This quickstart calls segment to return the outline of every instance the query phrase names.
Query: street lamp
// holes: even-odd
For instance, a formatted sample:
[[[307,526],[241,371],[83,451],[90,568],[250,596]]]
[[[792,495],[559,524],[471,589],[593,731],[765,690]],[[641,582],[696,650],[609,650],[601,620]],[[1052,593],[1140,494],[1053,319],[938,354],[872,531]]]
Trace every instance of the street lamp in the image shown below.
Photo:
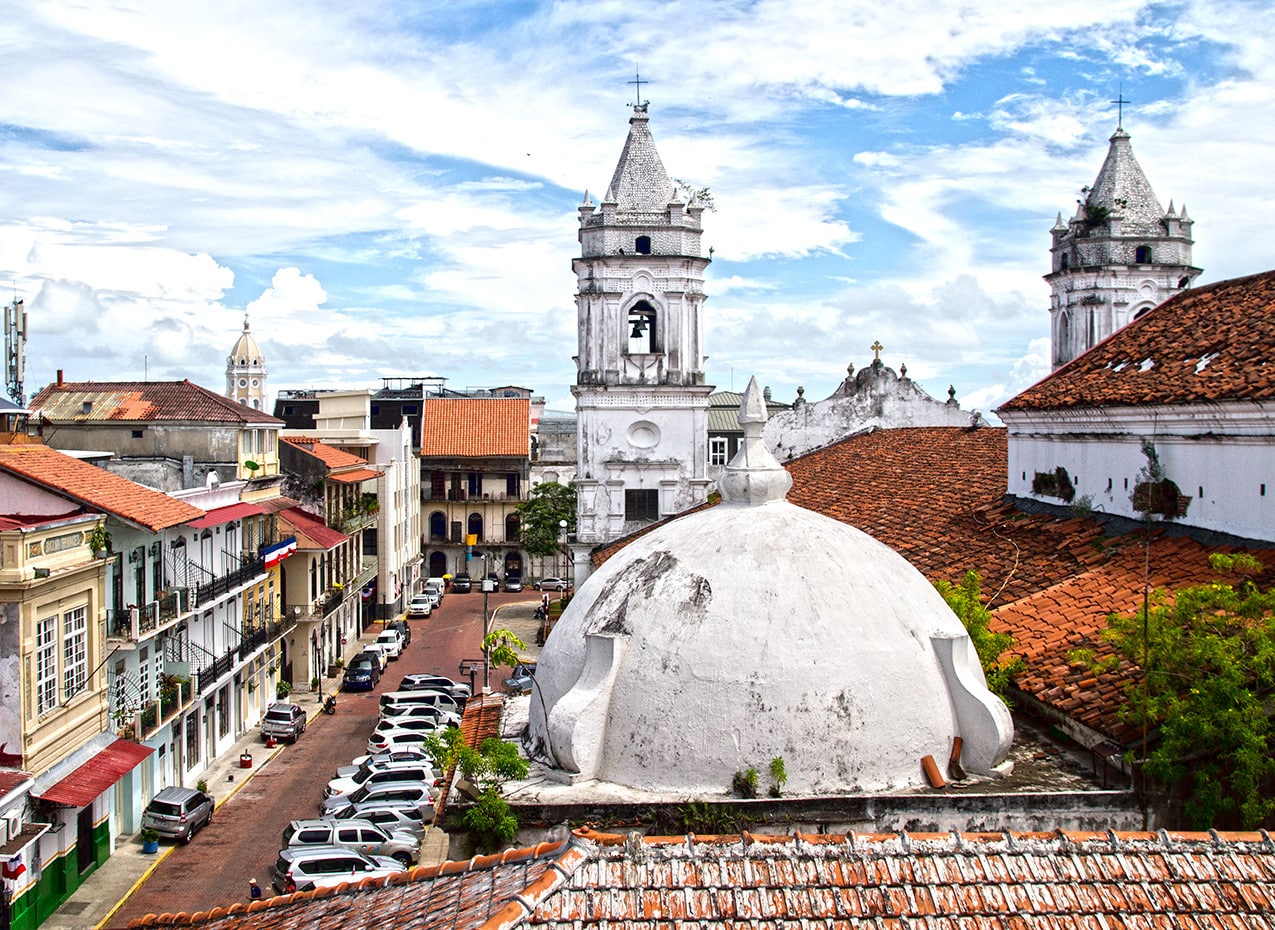
[[[573,561],[569,545],[568,526],[568,520],[562,519],[559,524],[563,537],[563,545],[566,556],[566,571],[564,572],[568,586],[567,593],[569,594],[571,590],[571,572],[573,565]]]
[[[490,677],[490,662],[489,651],[486,645],[486,640],[490,632],[491,619],[488,610],[488,595],[494,588],[494,584],[490,576],[488,561],[489,557],[487,553],[483,553],[484,574],[481,583],[481,589],[483,593],[483,646],[484,678],[483,693],[489,693]]]

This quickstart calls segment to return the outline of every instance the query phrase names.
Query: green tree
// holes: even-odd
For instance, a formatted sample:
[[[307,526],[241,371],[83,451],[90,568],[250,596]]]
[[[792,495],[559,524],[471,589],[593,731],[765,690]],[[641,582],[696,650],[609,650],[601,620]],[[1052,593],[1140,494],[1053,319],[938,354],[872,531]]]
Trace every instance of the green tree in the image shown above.
[[[1112,672],[1122,657],[1140,668],[1141,675],[1126,684],[1121,720],[1157,731],[1155,746],[1144,761],[1147,774],[1185,792],[1184,813],[1199,828],[1238,825],[1248,830],[1270,822],[1275,810],[1275,752],[1271,716],[1275,690],[1275,590],[1261,591],[1250,577],[1261,572],[1261,565],[1252,556],[1213,554],[1209,562],[1220,577],[1215,582],[1182,588],[1173,593],[1158,590],[1134,616],[1111,614],[1103,638],[1115,646],[1119,655],[1096,661],[1087,651],[1073,652],[1072,659],[1086,662],[1098,672]]]
[[[567,534],[575,531],[576,503],[576,491],[573,485],[564,485],[554,482],[536,484],[532,489],[528,500],[517,505],[516,509],[520,518],[519,540],[523,549],[532,555],[545,556],[560,552],[563,532],[560,522],[567,521]]]
[[[1008,704],[1008,689],[1012,679],[1026,668],[1023,658],[1017,656],[1006,662],[1002,655],[1014,644],[1010,634],[993,632],[990,628],[991,613],[983,603],[981,591],[981,578],[976,571],[967,571],[958,586],[942,579],[934,586],[966,628],[980,661],[989,689]]]
[[[516,745],[493,737],[484,740],[477,749],[467,745],[459,729],[450,728],[440,734],[432,734],[423,741],[423,748],[440,772],[449,772],[456,768],[475,790],[475,800],[461,815],[461,823],[481,849],[495,849],[512,841],[518,828],[517,816],[501,794],[502,785],[510,780],[525,778],[528,772],[528,763],[519,754]]]
[[[482,646],[491,667],[508,666],[512,668],[522,661],[518,651],[527,649],[526,644],[508,629],[498,629],[490,632],[483,640]]]

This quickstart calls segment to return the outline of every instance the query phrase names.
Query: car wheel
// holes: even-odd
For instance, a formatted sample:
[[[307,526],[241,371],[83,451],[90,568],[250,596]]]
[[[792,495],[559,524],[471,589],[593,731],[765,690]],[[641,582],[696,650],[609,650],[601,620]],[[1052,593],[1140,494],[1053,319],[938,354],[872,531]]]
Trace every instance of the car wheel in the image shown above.
[[[415,864],[411,856],[405,852],[394,853],[392,857],[406,868],[410,868]]]

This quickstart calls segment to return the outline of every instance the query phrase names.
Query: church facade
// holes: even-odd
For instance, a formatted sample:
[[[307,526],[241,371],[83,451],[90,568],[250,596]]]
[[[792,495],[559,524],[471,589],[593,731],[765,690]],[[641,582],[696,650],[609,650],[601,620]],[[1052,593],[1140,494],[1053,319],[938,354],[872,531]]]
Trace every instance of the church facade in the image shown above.
[[[1065,222],[1060,212],[1052,231],[1052,269],[1045,277],[1051,288],[1052,365],[1055,370],[1076,358],[1147,311],[1190,286],[1202,269],[1192,266],[1192,222],[1184,207],[1178,213],[1171,200],[1167,210],[1162,207],[1132,151],[1130,135],[1120,126],[1110,138],[1109,152],[1092,187],[1087,187],[1074,215]]]
[[[653,142],[645,104],[634,106],[628,137],[603,201],[595,206],[587,195],[579,210],[581,256],[572,262],[577,276],[578,346],[576,383],[572,388],[577,410],[577,539],[581,552],[704,501],[712,483],[707,474],[707,430],[709,385],[705,384],[702,320],[703,276],[710,259],[701,254],[701,221],[704,205],[669,178]],[[587,559],[576,562],[587,573]]]

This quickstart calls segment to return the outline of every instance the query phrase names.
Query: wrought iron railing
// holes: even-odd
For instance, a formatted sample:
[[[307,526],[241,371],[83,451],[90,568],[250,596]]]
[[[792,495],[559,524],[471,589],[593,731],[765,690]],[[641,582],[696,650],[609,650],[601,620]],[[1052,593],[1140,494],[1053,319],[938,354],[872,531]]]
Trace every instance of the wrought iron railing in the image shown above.
[[[245,585],[264,573],[264,558],[258,557],[244,563],[239,567],[199,585],[196,590],[196,603],[202,605]]]

